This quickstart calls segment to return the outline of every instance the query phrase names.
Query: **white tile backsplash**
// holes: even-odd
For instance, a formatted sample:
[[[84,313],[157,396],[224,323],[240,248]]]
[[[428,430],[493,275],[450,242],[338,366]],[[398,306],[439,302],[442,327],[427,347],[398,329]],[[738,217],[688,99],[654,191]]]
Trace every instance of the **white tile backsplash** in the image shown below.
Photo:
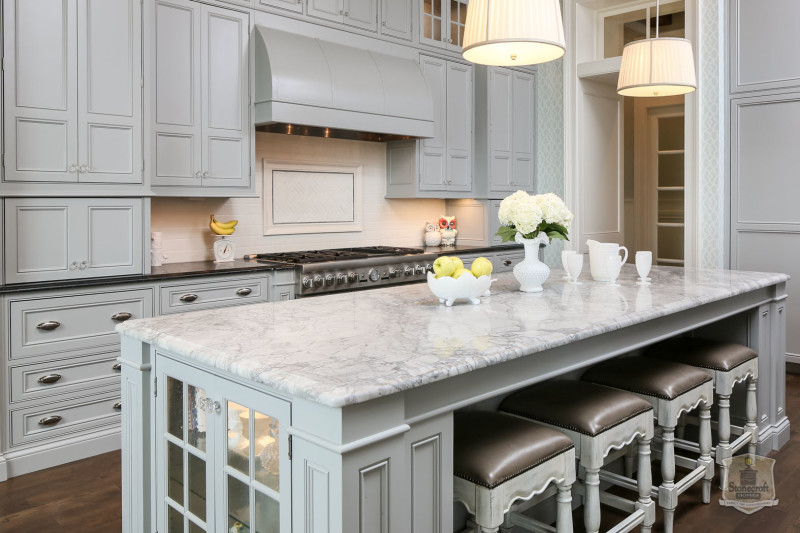
[[[425,221],[435,222],[445,211],[445,202],[441,200],[388,200],[384,198],[386,178],[386,145],[381,143],[257,133],[255,174],[257,198],[152,198],[151,230],[163,232],[163,250],[170,263],[213,259],[212,245],[215,239],[208,227],[209,215],[213,213],[220,220],[239,219],[239,224],[234,235],[238,258],[247,253],[270,252],[371,245],[422,246]],[[263,236],[262,187],[262,163],[264,159],[275,161],[290,161],[306,163],[340,165],[363,165],[363,228],[361,232]]]

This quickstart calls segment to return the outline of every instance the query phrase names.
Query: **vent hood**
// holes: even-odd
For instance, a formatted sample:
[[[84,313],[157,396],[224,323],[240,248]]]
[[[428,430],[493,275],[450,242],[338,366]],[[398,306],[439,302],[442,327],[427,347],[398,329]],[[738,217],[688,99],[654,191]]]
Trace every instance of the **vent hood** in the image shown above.
[[[433,111],[431,94],[419,66],[412,60],[348,46],[256,25],[255,48],[255,114],[257,130],[284,133],[382,141],[433,136]]]

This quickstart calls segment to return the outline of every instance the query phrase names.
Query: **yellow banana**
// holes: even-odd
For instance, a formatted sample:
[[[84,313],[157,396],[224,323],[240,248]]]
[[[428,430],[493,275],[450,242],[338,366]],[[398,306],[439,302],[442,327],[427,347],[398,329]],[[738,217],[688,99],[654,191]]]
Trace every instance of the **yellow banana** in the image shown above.
[[[212,214],[211,216],[214,223],[219,227],[225,229],[229,229],[233,228],[238,224],[238,220],[233,220],[226,222],[221,222],[215,219],[214,215]]]
[[[210,229],[215,233],[219,235],[231,235],[235,231],[235,227],[227,228],[220,227],[218,223],[216,223],[212,215],[209,225]]]

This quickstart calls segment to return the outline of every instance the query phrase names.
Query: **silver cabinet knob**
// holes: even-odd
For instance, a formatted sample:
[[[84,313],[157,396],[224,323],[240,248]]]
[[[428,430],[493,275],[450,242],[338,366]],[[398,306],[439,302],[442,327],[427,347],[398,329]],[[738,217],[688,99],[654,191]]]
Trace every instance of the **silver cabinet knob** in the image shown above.
[[[117,371],[121,371],[122,365],[121,363],[116,363],[112,366],[112,370]]]
[[[247,296],[251,294],[252,293],[252,289],[246,287],[246,288],[237,289],[236,294],[240,296]]]
[[[345,11],[344,15],[347,17],[351,16],[349,15],[349,11]]]
[[[78,168],[78,170],[81,173],[87,173],[90,169],[91,168],[87,165],[83,164]]]
[[[122,312],[114,314],[111,318],[115,321],[122,322],[123,322],[133,317],[134,316],[130,313],[126,312]]]
[[[196,171],[198,172],[195,172],[194,176],[199,179],[200,178],[202,177],[202,172],[200,171]]]
[[[448,38],[447,42],[450,44],[454,43],[453,42],[452,38]]]
[[[199,298],[196,294],[186,294],[180,297],[180,301],[185,302],[193,302]]]
[[[121,410],[122,408],[122,404],[121,402],[117,402],[111,407],[116,410]]]
[[[71,270],[76,270],[78,267],[78,262],[76,261],[72,261],[74,262],[70,263],[69,268]]]
[[[43,418],[38,421],[39,425],[46,426],[50,426],[54,425],[58,423],[62,420],[62,416],[53,415],[55,416],[48,416]]]
[[[41,377],[37,380],[39,383],[48,384],[52,384],[58,382],[62,377],[61,375],[57,374],[50,374]]]
[[[209,177],[209,173],[208,171],[204,171],[202,174],[202,178],[207,178]]]
[[[512,263],[512,261],[508,259],[507,259],[503,261],[504,266],[510,266]]]
[[[81,261],[78,266],[81,269],[86,269],[88,266],[88,262],[84,260],[85,261]]]
[[[73,164],[68,167],[68,172],[70,173],[74,173],[78,171],[78,166],[74,164]]]
[[[42,323],[37,324],[37,329],[48,331],[54,330],[62,325],[60,323],[56,321],[47,321]]]

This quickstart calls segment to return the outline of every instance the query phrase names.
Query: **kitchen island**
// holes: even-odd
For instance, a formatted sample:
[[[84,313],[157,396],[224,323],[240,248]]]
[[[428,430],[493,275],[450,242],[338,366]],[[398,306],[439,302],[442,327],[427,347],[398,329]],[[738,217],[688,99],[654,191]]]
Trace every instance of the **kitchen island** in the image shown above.
[[[423,284],[269,304],[255,304],[222,311],[203,311],[121,323],[123,378],[123,522],[125,532],[183,530],[227,531],[239,522],[243,530],[274,531],[259,525],[280,522],[280,531],[383,532],[452,532],[452,412],[473,405],[490,406],[515,389],[546,379],[572,375],[594,363],[633,352],[668,337],[688,333],[747,344],[759,353],[758,421],[760,454],[779,448],[790,438],[784,404],[786,275],[778,274],[655,267],[652,285],[636,286],[634,268],[625,266],[617,287],[584,279],[582,286],[562,282],[562,271],[554,270],[542,294],[520,293],[512,274],[501,274],[480,306],[458,303],[450,309],[440,304]]]

